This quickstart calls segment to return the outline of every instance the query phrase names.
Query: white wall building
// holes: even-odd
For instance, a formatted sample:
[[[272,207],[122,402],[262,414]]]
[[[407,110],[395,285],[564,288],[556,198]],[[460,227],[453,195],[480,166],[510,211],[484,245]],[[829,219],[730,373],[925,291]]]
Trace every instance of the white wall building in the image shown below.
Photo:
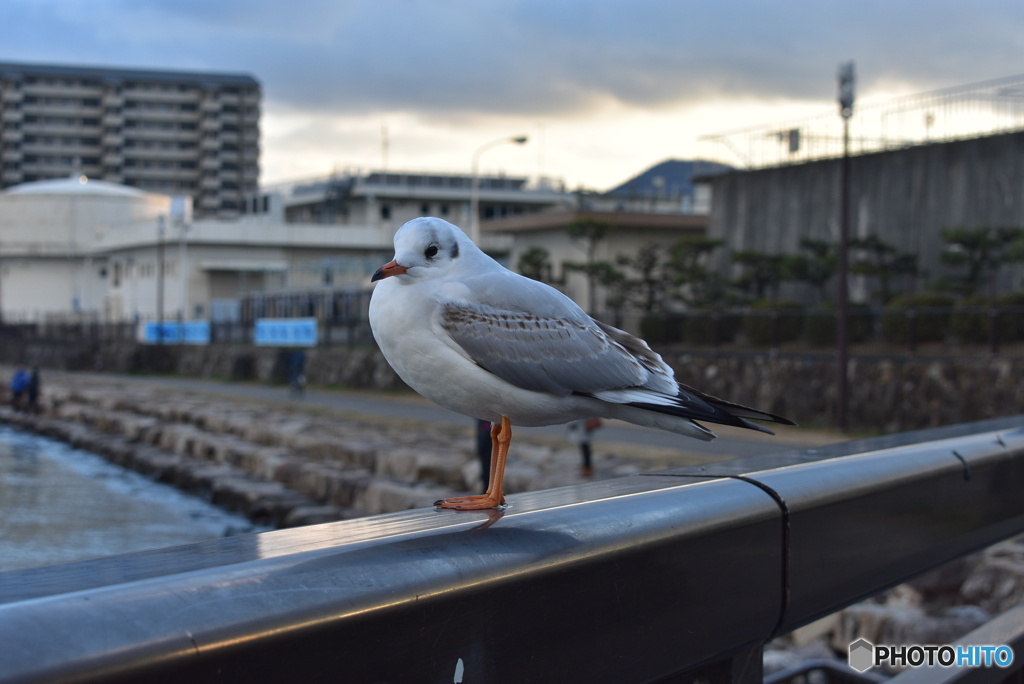
[[[22,184],[0,192],[0,316],[7,322],[73,318],[109,321],[156,320],[162,308],[164,320],[208,318],[218,307],[230,319],[232,303],[245,294],[261,292],[362,290],[370,288],[369,275],[393,254],[393,234],[404,221],[366,208],[376,199],[357,196],[348,200],[353,216],[342,222],[285,221],[286,197],[277,193],[260,197],[259,211],[231,220],[178,220],[172,217],[172,198],[104,181],[75,177]],[[508,251],[511,240],[500,235],[488,238],[484,246],[499,253]]]
[[[80,319],[114,322],[158,319],[235,319],[243,297],[332,297],[339,293],[370,290],[369,275],[393,255],[393,234],[403,223],[417,216],[436,215],[468,228],[472,180],[468,175],[429,173],[371,172],[302,181],[246,198],[244,215],[229,220],[176,218],[172,197],[82,176],[25,183],[0,191],[0,315],[5,322]],[[482,247],[514,269],[520,255],[531,247],[547,248],[554,269],[553,279],[584,307],[600,311],[604,305],[603,291],[590,301],[586,279],[579,273],[566,273],[561,264],[586,260],[578,240],[571,239],[565,230],[577,219],[595,219],[609,223],[611,231],[600,243],[595,259],[611,261],[650,242],[668,246],[682,236],[704,233],[706,215],[680,212],[677,203],[654,204],[645,199],[645,211],[632,211],[620,201],[566,193],[549,182],[530,186],[524,178],[480,177],[479,196],[482,217]]]

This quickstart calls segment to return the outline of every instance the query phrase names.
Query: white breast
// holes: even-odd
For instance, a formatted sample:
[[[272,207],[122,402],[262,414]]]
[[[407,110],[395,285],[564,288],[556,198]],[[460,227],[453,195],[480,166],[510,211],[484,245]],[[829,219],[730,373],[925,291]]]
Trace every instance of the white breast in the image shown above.
[[[478,419],[499,422],[502,415],[509,417],[513,424],[525,426],[546,425],[595,415],[593,400],[586,401],[576,397],[558,397],[515,387],[478,366],[453,342],[439,324],[439,307],[432,297],[424,295],[423,289],[399,282],[396,277],[379,281],[371,298],[369,314],[373,334],[384,356],[405,383],[422,395],[446,408]]]

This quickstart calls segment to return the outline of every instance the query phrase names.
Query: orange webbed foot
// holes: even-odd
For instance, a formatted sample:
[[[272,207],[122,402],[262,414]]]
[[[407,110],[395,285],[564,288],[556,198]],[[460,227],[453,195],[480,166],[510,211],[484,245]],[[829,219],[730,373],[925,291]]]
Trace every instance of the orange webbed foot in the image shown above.
[[[474,495],[463,497],[456,497],[439,500],[434,503],[436,507],[444,509],[459,510],[480,510],[496,508],[504,504],[504,497],[499,498],[488,494],[482,495]]]

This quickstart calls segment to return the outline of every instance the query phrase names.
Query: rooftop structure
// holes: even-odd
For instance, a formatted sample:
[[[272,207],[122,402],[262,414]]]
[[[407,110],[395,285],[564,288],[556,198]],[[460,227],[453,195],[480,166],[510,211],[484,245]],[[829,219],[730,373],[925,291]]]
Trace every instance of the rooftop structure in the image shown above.
[[[468,230],[473,175],[442,172],[375,170],[348,170],[331,175],[266,186],[263,196],[250,198],[245,210],[258,213],[268,205],[268,197],[279,196],[284,205],[285,221],[290,222],[355,224],[396,229],[406,222],[419,216],[438,216]],[[482,220],[532,213],[565,203],[568,197],[563,189],[546,178],[532,185],[528,178],[499,175],[480,175],[479,180],[480,215]]]

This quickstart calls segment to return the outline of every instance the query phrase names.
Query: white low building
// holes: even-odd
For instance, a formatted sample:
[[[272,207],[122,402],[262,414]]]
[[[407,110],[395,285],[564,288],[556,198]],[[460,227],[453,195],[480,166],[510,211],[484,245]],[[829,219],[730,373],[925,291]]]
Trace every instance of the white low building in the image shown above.
[[[357,172],[282,185],[246,199],[244,214],[234,219],[192,220],[181,199],[81,176],[21,184],[0,192],[0,319],[7,323],[70,320],[117,322],[149,320],[234,320],[261,315],[349,316],[366,302],[360,294],[370,290],[369,275],[392,256],[394,232],[415,216],[436,215],[468,228],[473,187],[472,176],[440,173]],[[564,264],[592,259],[611,262],[650,243],[669,246],[683,236],[704,234],[707,218],[702,210],[683,210],[676,199],[641,198],[639,208],[620,198],[567,193],[549,180],[531,186],[524,178],[481,177],[477,188],[484,249],[514,269],[522,255],[532,248],[546,249],[553,271],[547,278],[588,309],[599,312],[606,308],[606,292],[596,290],[579,271],[565,271]],[[582,219],[607,224],[608,232],[592,247],[570,236],[569,227]],[[246,314],[245,300],[258,304]]]
[[[257,211],[232,220],[191,220],[174,198],[82,176],[16,185],[0,193],[0,316],[5,323],[71,319],[117,322],[133,320],[227,318],[237,316],[238,299],[248,294],[303,291],[355,291],[369,289],[369,275],[393,254],[393,234],[401,224],[424,208],[439,208],[439,201],[400,175],[398,183],[365,184],[371,192],[349,194],[344,218],[314,222],[301,215],[287,217],[286,212],[302,203],[282,192],[259,196]],[[462,215],[469,200],[469,184],[455,194],[445,187],[442,194],[456,215]],[[488,237],[484,247],[498,253],[507,252],[512,241],[505,236]],[[389,187],[392,195],[382,211],[378,202]]]

